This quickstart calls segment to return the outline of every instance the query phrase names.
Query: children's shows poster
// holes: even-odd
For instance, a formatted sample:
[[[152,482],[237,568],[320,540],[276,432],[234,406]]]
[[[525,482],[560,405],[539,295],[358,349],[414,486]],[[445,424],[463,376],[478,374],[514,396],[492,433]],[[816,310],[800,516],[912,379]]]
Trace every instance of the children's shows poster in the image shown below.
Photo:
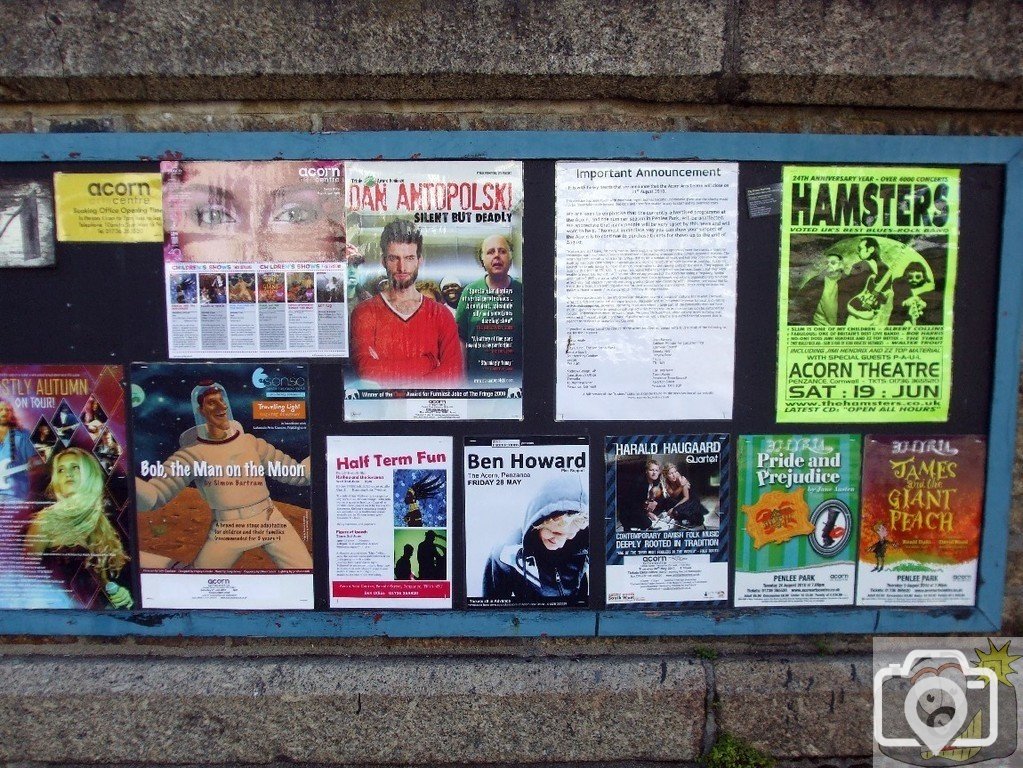
[[[131,390],[142,607],[149,608],[313,609],[313,567],[310,504],[310,472],[307,409],[308,370],[304,365],[272,364],[149,363],[133,365]]]
[[[871,606],[971,606],[975,604],[985,476],[986,444],[983,436],[867,436],[863,464],[863,504],[857,580],[857,604]]]
[[[121,366],[77,365],[21,365],[0,367],[0,608],[131,609],[137,603],[133,596],[134,570],[129,542],[134,514],[127,487],[125,403]]]
[[[739,606],[817,606],[852,605],[854,596],[855,558],[859,512],[861,439],[858,435],[766,435],[740,436],[738,450],[738,489],[734,605]]]
[[[25,167],[6,163],[0,181],[0,268],[11,267],[42,267],[53,266],[55,262],[54,229],[54,215],[52,173],[39,173],[37,165],[30,170],[20,170]]]
[[[948,420],[952,371],[953,299],[958,254],[959,171],[927,168],[791,167],[783,169],[777,417],[778,422],[931,422]]]
[[[521,162],[351,162],[346,167],[347,236],[359,252],[350,259],[359,266],[349,275],[351,344],[345,373],[345,420],[521,419],[523,344],[522,220],[523,194]]]
[[[728,597],[728,550],[731,485],[729,474],[730,448],[728,434],[702,434],[613,437],[606,438],[606,587],[608,607],[655,603],[664,606],[690,602],[724,603]]]
[[[467,599],[470,607],[496,607],[587,606],[589,598],[589,445],[586,437],[561,436],[517,438],[466,438],[464,458]]]
[[[329,562],[330,604],[331,608],[451,608],[452,602],[450,547],[452,498],[452,438],[435,436],[348,436],[327,438]]]
[[[347,354],[347,268],[342,195],[344,174],[341,161],[162,161],[165,268],[169,349],[171,357],[209,357],[254,358],[281,357],[338,357]]]

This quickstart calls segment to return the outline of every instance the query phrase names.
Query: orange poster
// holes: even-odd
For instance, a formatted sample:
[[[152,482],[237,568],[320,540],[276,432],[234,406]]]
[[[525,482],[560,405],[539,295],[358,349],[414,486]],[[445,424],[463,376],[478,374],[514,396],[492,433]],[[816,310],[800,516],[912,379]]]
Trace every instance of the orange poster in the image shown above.
[[[910,606],[974,606],[983,509],[986,445],[982,436],[869,436],[866,442],[863,466],[863,503],[858,565],[857,605]]]

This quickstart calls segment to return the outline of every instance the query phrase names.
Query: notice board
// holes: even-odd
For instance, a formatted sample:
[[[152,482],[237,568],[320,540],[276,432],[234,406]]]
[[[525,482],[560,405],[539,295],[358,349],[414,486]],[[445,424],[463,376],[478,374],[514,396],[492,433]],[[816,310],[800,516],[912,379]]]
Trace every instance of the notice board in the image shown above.
[[[1007,213],[1020,196],[1017,139],[523,133],[332,134],[0,136],[0,174],[11,189],[45,179],[62,194],[51,238],[24,236],[20,247],[48,266],[20,265],[0,271],[0,296],[8,312],[0,363],[13,371],[35,366],[121,367],[126,411],[94,417],[86,398],[66,406],[77,427],[94,426],[87,449],[103,466],[128,562],[95,601],[103,610],[52,607],[0,610],[5,632],[34,634],[387,635],[391,636],[742,634],[819,632],[821,615],[836,632],[992,631],[1000,622],[1018,370],[1020,227]],[[165,546],[177,520],[134,510],[151,482],[160,505],[167,481],[150,468],[185,447],[144,430],[162,396],[195,396],[203,362],[212,360],[237,429],[257,439],[288,436],[295,467],[278,460],[271,488],[307,457],[311,483],[280,496],[281,526],[306,543],[231,572],[206,549],[179,562]],[[428,382],[368,372],[386,342],[368,343],[375,278],[404,279],[385,267],[383,196],[414,182],[417,193],[447,195],[420,205],[412,223],[426,234],[420,292],[434,291],[431,328],[468,327],[461,336],[462,377]],[[239,217],[220,196],[199,206],[173,185],[257,173],[270,159],[319,184],[316,206],[287,200],[272,217],[280,225],[315,215],[348,235],[344,245],[283,234],[276,247],[297,253],[282,270],[269,254],[179,262],[192,212],[200,225]],[[416,466],[386,466],[394,518],[385,521],[387,571],[405,572],[404,556],[420,585],[397,592],[360,571],[337,532],[372,530],[342,503],[365,478],[360,457],[422,455]],[[543,557],[516,569],[524,544],[506,551],[504,500],[543,537],[561,544],[555,587],[545,586]],[[970,495],[975,510],[972,570],[955,570],[956,555],[941,548],[942,507]],[[867,480],[865,462],[893,465],[894,450],[914,474],[957,455],[957,475],[886,486],[884,475]],[[88,203],[90,184],[113,184],[110,194],[137,201],[106,219]],[[240,575],[267,585],[289,578],[281,603],[250,601]],[[215,476],[186,490],[216,511]],[[919,591],[921,569],[962,590]],[[931,523],[910,521],[925,501],[908,499],[916,490],[930,491]],[[557,495],[555,519],[525,509],[548,493]],[[879,577],[900,564],[914,597]],[[487,293],[485,277],[496,272],[510,286],[496,299]],[[168,195],[181,195],[182,223],[168,226]],[[809,573],[827,574],[828,583],[803,600]],[[31,438],[54,453],[72,445],[35,432]],[[200,538],[232,521],[215,516],[191,534]],[[457,283],[465,299],[445,305],[444,285]],[[36,417],[57,428],[60,414],[42,404]],[[780,526],[793,509],[805,529]],[[257,388],[255,406],[238,393]]]

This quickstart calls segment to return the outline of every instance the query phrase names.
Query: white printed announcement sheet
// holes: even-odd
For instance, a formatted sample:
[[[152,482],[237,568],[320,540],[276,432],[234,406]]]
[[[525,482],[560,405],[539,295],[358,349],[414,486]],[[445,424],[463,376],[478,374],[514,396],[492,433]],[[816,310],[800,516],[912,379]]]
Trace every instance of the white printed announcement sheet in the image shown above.
[[[558,162],[556,172],[557,274],[557,420],[616,419],[638,420],[732,418],[737,254],[737,163],[674,163]]]

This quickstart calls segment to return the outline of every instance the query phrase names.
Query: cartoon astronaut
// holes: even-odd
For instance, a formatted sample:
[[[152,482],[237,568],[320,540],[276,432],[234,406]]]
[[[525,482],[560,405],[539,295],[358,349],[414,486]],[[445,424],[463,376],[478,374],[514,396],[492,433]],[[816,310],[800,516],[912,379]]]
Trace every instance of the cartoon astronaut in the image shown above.
[[[189,485],[194,485],[212,510],[213,522],[206,541],[190,566],[199,569],[230,569],[247,550],[262,547],[281,569],[312,569],[312,559],[300,535],[274,504],[265,480],[267,474],[286,484],[305,486],[310,484],[309,459],[299,462],[263,440],[247,433],[233,417],[227,393],[223,386],[210,380],[203,380],[192,390],[191,399],[196,426],[182,433],[177,451],[163,463],[164,473],[147,481],[136,477],[137,510],[143,512],[163,506]],[[139,553],[142,567],[181,567],[169,559],[146,553]],[[265,474],[258,474],[251,469],[260,466]],[[204,474],[199,476],[196,469],[201,467]]]

